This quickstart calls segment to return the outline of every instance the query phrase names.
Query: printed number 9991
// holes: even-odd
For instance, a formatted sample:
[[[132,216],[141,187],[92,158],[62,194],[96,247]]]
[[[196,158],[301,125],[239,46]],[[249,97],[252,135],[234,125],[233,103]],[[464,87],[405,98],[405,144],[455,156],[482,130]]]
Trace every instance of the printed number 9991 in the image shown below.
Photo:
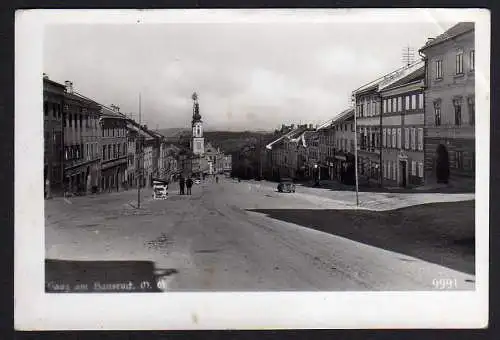
[[[443,290],[446,289],[456,289],[457,287],[457,280],[455,279],[433,279],[432,283],[435,289],[439,289]]]

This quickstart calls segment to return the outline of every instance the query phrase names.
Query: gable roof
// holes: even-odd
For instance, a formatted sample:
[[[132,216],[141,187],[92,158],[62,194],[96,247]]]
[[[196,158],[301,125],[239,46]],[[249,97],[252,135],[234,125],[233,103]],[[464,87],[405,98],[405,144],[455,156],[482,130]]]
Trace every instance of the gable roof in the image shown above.
[[[419,51],[422,51],[430,47],[435,46],[444,42],[451,39],[474,30],[475,26],[474,22],[460,22],[447,30],[442,34],[433,39],[428,41]]]
[[[278,145],[282,143],[285,139],[285,138],[289,139],[293,139],[298,137],[303,132],[307,129],[307,128],[303,126],[299,126],[301,127],[296,128],[289,132],[283,135],[277,139],[266,145],[266,149],[271,150],[274,145]]]

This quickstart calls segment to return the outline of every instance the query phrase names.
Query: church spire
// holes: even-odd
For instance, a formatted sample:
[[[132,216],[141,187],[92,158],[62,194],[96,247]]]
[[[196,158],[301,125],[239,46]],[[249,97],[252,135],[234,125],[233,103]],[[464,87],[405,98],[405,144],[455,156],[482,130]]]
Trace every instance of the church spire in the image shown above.
[[[196,92],[195,91],[192,95],[193,105],[193,110],[192,125],[197,122],[201,122],[201,116],[199,112],[199,109],[198,96]]]

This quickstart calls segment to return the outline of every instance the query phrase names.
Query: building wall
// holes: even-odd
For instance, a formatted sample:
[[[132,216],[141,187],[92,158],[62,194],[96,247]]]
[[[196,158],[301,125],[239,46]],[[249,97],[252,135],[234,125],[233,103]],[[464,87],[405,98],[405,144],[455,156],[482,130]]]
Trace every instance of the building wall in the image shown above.
[[[102,128],[101,135],[101,150],[102,154],[101,167],[102,174],[101,183],[101,190],[106,191],[119,190],[123,188],[126,181],[125,173],[129,165],[127,160],[129,155],[127,151],[128,145],[126,123],[126,119],[109,117],[103,116],[101,119]]]
[[[64,86],[44,78],[44,100],[43,104],[44,126],[44,180],[50,182],[50,190],[46,195],[61,194],[63,191],[64,158],[63,118],[64,96]]]
[[[380,179],[380,163],[381,141],[380,119],[381,107],[381,98],[375,90],[361,93],[355,96],[355,103],[357,119],[358,174],[369,180],[378,182]]]
[[[426,72],[425,143],[424,151],[425,157],[425,175],[427,184],[437,183],[436,170],[438,158],[437,153],[437,148],[440,144],[445,147],[449,160],[449,182],[471,188],[474,188],[475,162],[475,79],[473,60],[474,46],[474,32],[470,32],[445,42],[428,48],[423,51],[426,57]],[[457,74],[456,62],[458,53],[462,53],[462,73]],[[456,121],[456,107],[460,107],[461,121]],[[438,64],[441,60],[442,76],[438,77]],[[440,119],[435,117],[440,111]]]
[[[424,135],[424,104],[423,79],[421,79],[397,88],[381,92],[382,102],[382,162],[383,182],[384,186],[411,186],[422,185],[424,181],[423,163],[424,159],[423,137]]]
[[[83,192],[87,192],[91,190],[93,186],[99,187],[100,171],[100,159],[101,155],[99,147],[100,130],[99,115],[100,107],[96,103],[74,94],[70,91],[66,91],[65,98],[63,122],[64,136],[64,160],[65,165],[64,174],[65,190],[70,193],[78,191]]]

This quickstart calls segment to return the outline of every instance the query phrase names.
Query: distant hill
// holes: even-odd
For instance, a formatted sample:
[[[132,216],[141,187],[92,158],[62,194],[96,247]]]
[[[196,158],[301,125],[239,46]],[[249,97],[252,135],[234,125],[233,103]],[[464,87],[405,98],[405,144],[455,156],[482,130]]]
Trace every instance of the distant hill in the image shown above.
[[[178,137],[181,134],[185,132],[190,132],[190,129],[184,128],[167,128],[163,129],[159,129],[158,132],[168,138]]]
[[[241,151],[245,146],[263,144],[267,143],[272,136],[272,133],[265,133],[249,131],[238,132],[232,131],[206,131],[205,136],[206,140],[211,143],[215,147],[220,147],[223,152],[228,153],[232,153]]]

